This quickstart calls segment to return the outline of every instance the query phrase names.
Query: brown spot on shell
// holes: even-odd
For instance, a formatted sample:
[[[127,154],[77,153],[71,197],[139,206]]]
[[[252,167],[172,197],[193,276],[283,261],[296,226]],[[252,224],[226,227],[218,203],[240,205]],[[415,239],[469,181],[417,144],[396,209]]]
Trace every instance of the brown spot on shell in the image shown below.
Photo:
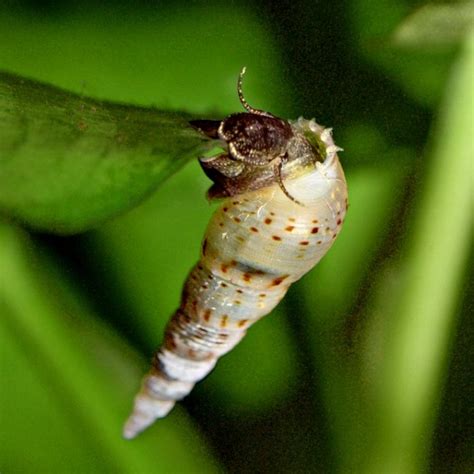
[[[170,350],[176,349],[177,347],[176,342],[175,344],[174,338],[172,334],[168,332],[166,332],[165,335],[165,347]]]
[[[247,319],[244,319],[240,320],[237,324],[237,326],[241,328],[245,326],[247,324],[248,320]]]
[[[323,242],[320,240],[318,240],[317,243],[319,245]]]
[[[241,301],[239,300],[234,300],[233,304],[234,303],[236,305],[241,305]]]
[[[228,286],[225,282],[221,282],[220,285],[222,288],[227,288]]]
[[[237,236],[237,240],[242,243],[246,242],[245,241],[245,239],[241,236]]]
[[[259,296],[261,298],[265,298],[267,296],[266,293],[260,293]]]
[[[273,234],[272,239],[276,241],[281,241],[282,239],[282,238],[276,235],[274,235]]]
[[[264,221],[264,223],[268,225],[272,223],[272,219],[268,218],[267,217]]]
[[[315,224],[319,223],[318,219],[315,219],[311,221],[313,222],[311,223]]]
[[[223,210],[223,212],[227,212],[228,211],[228,207],[224,207]]]
[[[223,264],[221,264],[221,270],[223,273],[227,273],[227,271],[229,267],[229,265]]]
[[[337,225],[340,225],[342,221],[340,220],[342,219],[338,219],[337,221]]]
[[[287,226],[285,229],[286,231],[291,232],[293,231],[295,227],[293,226]]]
[[[208,238],[204,239],[202,246],[202,253],[204,257],[206,254],[207,246],[208,242],[207,239]]]
[[[212,313],[212,310],[210,309],[206,309],[203,316],[203,319],[207,322],[209,321]]]
[[[272,281],[271,286],[277,286],[281,284],[289,275],[284,275],[276,278]]]
[[[292,223],[296,222],[296,219],[292,217],[288,218],[289,222],[293,222]]]
[[[241,219],[237,217],[234,217],[233,219],[236,223],[240,223],[241,221]]]
[[[183,320],[186,323],[190,323],[192,319],[191,316],[186,313],[177,313]]]
[[[319,229],[319,227],[313,227],[311,231],[312,234],[314,234],[318,233]]]
[[[244,281],[249,282],[251,281],[252,277],[250,273],[247,272],[243,274],[242,277]]]
[[[309,241],[305,240],[306,241],[300,241],[299,244],[300,245],[304,246],[309,245]]]
[[[250,226],[250,230],[255,233],[258,233],[259,231],[257,228],[252,226],[251,228]]]
[[[232,204],[234,205],[238,205],[241,203],[238,201],[233,201]]]
[[[236,292],[240,294],[241,294],[245,293],[240,289],[237,289]]]
[[[229,319],[228,315],[223,315],[221,318],[220,322],[220,326],[223,328],[227,326],[228,320]]]

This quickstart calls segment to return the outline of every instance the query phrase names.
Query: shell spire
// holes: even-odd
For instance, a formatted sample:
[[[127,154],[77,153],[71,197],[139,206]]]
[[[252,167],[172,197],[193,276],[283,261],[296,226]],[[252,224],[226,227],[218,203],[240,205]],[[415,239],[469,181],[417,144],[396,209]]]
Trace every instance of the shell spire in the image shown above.
[[[125,423],[123,430],[123,437],[126,439],[132,439],[149,426],[154,423],[155,419],[161,418],[167,415],[175,405],[175,401],[159,400],[153,400],[146,388],[141,390],[135,398],[134,410]]]

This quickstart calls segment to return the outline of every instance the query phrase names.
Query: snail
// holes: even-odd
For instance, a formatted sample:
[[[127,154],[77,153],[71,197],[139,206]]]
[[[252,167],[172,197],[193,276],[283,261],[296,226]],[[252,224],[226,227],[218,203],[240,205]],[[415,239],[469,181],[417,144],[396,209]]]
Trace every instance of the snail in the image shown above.
[[[331,130],[320,126],[313,120],[286,121],[267,112],[252,108],[245,99],[242,91],[243,67],[238,80],[238,96],[246,112],[232,114],[221,121],[197,120],[190,123],[222,148],[222,153],[199,159],[203,170],[214,183],[207,194],[212,199],[222,199],[222,203],[210,220],[202,243],[200,260],[190,273],[184,285],[180,306],[167,325],[162,345],[155,354],[151,369],[144,378],[141,389],[135,398],[133,411],[125,425],[123,434],[126,439],[133,438],[157,419],[165,417],[179,400],[189,394],[195,384],[211,371],[220,357],[231,350],[244,336],[249,327],[272,310],[285,295],[290,285],[312,269],[330,249],[341,229],[348,206],[346,181],[337,154],[340,149],[333,142]]]

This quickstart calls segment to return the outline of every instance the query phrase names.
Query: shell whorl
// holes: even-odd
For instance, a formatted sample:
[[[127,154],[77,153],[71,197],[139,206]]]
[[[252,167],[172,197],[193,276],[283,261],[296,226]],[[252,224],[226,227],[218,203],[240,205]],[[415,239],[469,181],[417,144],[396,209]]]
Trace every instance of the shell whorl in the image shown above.
[[[224,201],[212,217],[203,240],[200,260],[189,275],[184,287],[180,306],[166,328],[163,345],[156,353],[151,371],[145,376],[140,393],[136,396],[134,410],[124,427],[124,437],[132,438],[158,418],[166,416],[177,400],[182,399],[191,391],[195,383],[205,377],[214,367],[219,357],[232,349],[244,336],[247,328],[274,308],[284,296],[289,286],[314,267],[330,248],[341,228],[347,208],[347,189],[343,171],[337,156],[338,147],[333,143],[330,129],[326,129],[315,123],[301,118],[290,124],[296,134],[306,137],[324,159],[300,170],[290,168],[284,186],[303,206],[289,199],[276,183],[230,197]]]

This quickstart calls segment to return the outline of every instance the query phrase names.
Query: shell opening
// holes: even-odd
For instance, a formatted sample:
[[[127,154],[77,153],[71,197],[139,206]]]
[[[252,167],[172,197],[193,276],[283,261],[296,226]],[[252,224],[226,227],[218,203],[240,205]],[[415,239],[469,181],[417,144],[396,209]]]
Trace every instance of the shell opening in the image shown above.
[[[295,127],[297,131],[303,134],[310,144],[314,147],[316,151],[324,160],[323,164],[330,164],[335,158],[338,151],[342,151],[343,149],[339,147],[334,143],[332,135],[332,128],[325,128],[315,122],[315,119],[308,120],[301,117],[290,123]]]

